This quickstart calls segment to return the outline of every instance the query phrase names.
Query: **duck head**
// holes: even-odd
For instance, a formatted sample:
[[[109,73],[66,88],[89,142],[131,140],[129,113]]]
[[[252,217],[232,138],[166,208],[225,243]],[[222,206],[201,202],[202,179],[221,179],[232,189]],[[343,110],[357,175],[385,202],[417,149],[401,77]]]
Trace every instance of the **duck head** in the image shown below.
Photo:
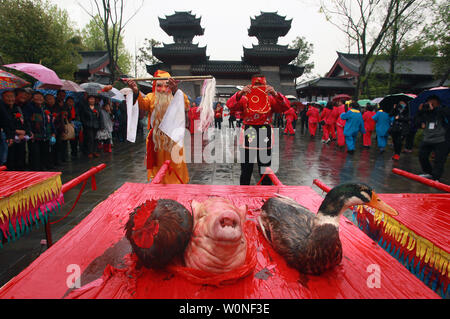
[[[379,198],[373,189],[367,185],[360,183],[349,183],[340,185],[334,188],[328,193],[319,209],[319,214],[326,217],[332,218],[339,217],[344,211],[353,206],[362,205],[366,205],[379,210],[391,216],[397,216],[398,212]]]

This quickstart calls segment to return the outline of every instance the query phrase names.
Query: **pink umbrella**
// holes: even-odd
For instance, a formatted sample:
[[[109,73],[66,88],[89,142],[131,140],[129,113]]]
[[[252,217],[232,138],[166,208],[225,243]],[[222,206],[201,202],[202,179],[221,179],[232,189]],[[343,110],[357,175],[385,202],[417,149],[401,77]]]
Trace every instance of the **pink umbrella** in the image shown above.
[[[58,89],[64,86],[62,82],[54,71],[40,64],[26,63],[18,63],[14,64],[4,65],[6,67],[14,69],[20,71],[29,75],[35,78],[45,84],[39,88],[52,89]]]

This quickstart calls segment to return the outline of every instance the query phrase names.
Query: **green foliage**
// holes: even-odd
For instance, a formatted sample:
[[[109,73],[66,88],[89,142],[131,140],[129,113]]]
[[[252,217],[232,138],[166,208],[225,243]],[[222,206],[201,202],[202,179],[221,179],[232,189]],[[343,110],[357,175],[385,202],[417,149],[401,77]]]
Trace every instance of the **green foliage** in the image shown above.
[[[304,75],[309,74],[310,74],[314,68],[314,62],[307,63],[314,51],[314,47],[313,44],[306,41],[305,37],[297,36],[297,37],[289,46],[289,48],[294,49],[300,49],[298,57],[292,62],[292,64],[305,67]]]
[[[139,53],[137,58],[140,63],[152,65],[158,63],[162,62],[160,61],[152,55],[152,48],[156,46],[160,46],[162,44],[161,42],[154,39],[148,39],[146,38],[144,42],[144,46],[140,48],[139,49]]]
[[[85,50],[90,51],[107,51],[107,47],[104,34],[102,23],[100,20],[99,16],[96,16],[83,28],[82,33],[82,44]],[[126,50],[122,35],[119,40],[119,54],[117,63],[122,73],[126,74],[130,72],[132,63],[132,57],[130,53]],[[110,40],[114,31],[111,26],[109,30]]]
[[[48,1],[40,0],[0,0],[0,53],[4,63],[17,63],[21,62],[32,63],[40,63],[53,70],[57,73],[60,78],[69,79],[73,79],[75,73],[77,69],[77,64],[81,62],[81,58],[77,52],[77,34],[69,18],[67,11],[59,9],[56,5],[52,5]]]

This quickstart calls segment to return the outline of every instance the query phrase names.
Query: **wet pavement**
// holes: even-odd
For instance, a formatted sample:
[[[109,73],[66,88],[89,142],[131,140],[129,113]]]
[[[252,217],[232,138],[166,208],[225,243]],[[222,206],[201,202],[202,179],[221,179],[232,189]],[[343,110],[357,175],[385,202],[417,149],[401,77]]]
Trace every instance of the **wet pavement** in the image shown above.
[[[313,180],[318,179],[332,187],[345,182],[358,181],[367,183],[379,193],[440,193],[440,191],[396,175],[391,172],[394,167],[418,174],[422,174],[417,156],[417,147],[412,154],[403,154],[397,163],[392,160],[392,145],[388,146],[387,151],[380,155],[376,147],[376,138],[371,149],[362,149],[362,137],[360,136],[355,154],[350,156],[345,150],[339,149],[335,142],[328,144],[322,144],[320,134],[312,139],[307,132],[302,134],[298,128],[296,136],[279,135],[279,148],[273,153],[273,162],[277,176],[284,185],[303,185],[312,187],[322,195],[322,190],[313,185]],[[58,167],[62,174],[63,184],[80,175],[92,167],[105,163],[108,167],[97,175],[97,191],[92,191],[89,182],[78,204],[72,213],[58,224],[52,226],[53,242],[57,241],[83,220],[97,205],[106,199],[126,182],[146,183],[145,158],[145,142],[144,135],[139,135],[136,143],[119,143],[114,146],[112,154],[102,154],[100,158],[92,160],[82,155]],[[237,156],[236,133],[228,129],[224,128],[209,135],[210,141],[191,142],[192,155],[211,146],[211,140],[217,141],[214,152],[207,151],[202,163],[189,163],[190,184],[230,185],[239,185],[240,165],[233,159]],[[17,275],[42,253],[47,249],[40,241],[45,238],[44,226],[40,225],[38,230],[35,226],[30,233],[14,242],[5,244],[0,250],[0,287],[13,277]],[[74,203],[81,187],[79,186],[65,194],[65,204],[62,209],[52,220],[56,220],[66,215]],[[444,175],[440,182],[450,184],[450,161],[447,161]],[[252,185],[260,179],[255,164]],[[213,157],[223,158],[222,163],[214,163]]]

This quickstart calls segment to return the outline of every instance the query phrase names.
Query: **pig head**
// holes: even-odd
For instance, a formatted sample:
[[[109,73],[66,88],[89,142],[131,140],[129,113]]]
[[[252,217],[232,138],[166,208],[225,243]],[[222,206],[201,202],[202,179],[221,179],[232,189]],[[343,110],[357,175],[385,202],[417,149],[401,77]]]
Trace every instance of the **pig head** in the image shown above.
[[[243,230],[244,224],[246,219],[247,207],[245,206],[238,208],[234,206],[231,202],[223,198],[211,198],[202,203],[195,201],[192,202],[192,206],[194,218],[194,226],[191,240],[185,252],[184,259],[187,267],[214,273],[225,273],[243,265],[246,259],[247,247],[247,242]]]

